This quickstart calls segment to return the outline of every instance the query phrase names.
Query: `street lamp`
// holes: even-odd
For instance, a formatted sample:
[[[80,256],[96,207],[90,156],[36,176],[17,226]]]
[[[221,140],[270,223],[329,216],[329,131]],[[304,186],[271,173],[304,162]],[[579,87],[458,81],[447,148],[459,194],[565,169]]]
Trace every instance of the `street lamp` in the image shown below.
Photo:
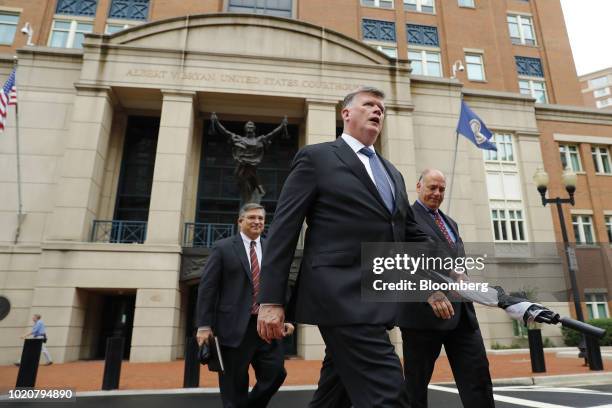
[[[570,198],[563,198],[559,197],[551,198],[546,198],[546,192],[548,187],[549,179],[547,172],[544,169],[540,168],[536,170],[533,178],[541,197],[542,205],[552,204],[556,205],[563,241],[563,246],[566,257],[569,273],[571,287],[577,319],[584,323],[584,318],[581,306],[580,295],[577,283],[576,274],[578,269],[577,264],[575,250],[572,246],[570,246],[563,213],[562,204],[568,203],[573,206],[575,204],[574,195],[576,188],[577,174],[567,167],[562,174],[562,181]],[[603,366],[598,340],[589,336],[585,336],[585,340],[588,364],[591,370],[603,370]]]

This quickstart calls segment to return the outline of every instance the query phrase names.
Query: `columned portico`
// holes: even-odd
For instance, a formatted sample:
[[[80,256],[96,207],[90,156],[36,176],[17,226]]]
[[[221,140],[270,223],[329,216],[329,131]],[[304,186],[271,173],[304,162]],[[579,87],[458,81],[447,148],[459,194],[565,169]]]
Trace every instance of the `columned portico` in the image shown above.
[[[71,123],[64,154],[61,160],[59,181],[57,187],[55,205],[45,237],[49,240],[55,240],[81,242],[87,240],[92,222],[96,217],[103,182],[104,166],[107,154],[115,104],[110,86],[95,86],[76,84],[76,95],[74,101]]]
[[[188,188],[186,181],[191,158],[193,151],[194,121],[195,116],[194,105],[195,92],[186,91],[162,90],[163,100],[154,171],[148,222],[146,244],[159,244],[180,245],[181,239],[182,226],[186,218],[183,212],[185,205],[184,199]]]

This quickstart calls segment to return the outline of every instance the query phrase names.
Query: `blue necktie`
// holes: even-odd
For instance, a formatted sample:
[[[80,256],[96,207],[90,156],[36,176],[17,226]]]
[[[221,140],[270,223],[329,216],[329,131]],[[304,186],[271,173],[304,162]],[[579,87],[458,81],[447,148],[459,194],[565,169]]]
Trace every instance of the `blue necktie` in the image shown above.
[[[384,169],[383,168],[382,164],[376,154],[371,150],[364,147],[359,152],[367,156],[368,158],[376,186],[386,206],[390,213],[393,213],[394,209],[394,200],[391,188]]]

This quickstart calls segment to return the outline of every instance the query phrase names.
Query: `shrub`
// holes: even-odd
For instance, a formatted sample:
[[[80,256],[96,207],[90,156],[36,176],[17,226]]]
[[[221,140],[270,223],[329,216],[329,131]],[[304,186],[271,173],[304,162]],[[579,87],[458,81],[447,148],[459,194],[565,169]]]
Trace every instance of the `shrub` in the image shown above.
[[[605,329],[606,333],[603,338],[599,340],[600,346],[612,346],[612,321],[611,317],[606,319],[592,319],[585,322],[597,327]],[[580,332],[564,327],[563,326],[562,331],[564,342],[567,346],[578,346],[578,345],[582,338],[582,336]]]

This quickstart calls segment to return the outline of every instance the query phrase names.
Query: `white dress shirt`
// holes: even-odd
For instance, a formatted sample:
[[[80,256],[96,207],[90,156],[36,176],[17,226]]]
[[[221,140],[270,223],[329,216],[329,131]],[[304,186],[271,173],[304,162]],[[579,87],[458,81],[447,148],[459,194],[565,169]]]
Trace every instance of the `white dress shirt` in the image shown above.
[[[365,168],[373,183],[376,185],[372,171],[369,157],[359,151],[364,147],[372,151],[376,154],[374,146],[367,147],[358,140],[352,136],[344,132],[341,136],[343,139],[356,154],[360,161],[364,164]],[[395,191],[394,184],[388,175],[386,170],[382,164],[382,161],[380,161],[386,177],[391,189],[393,195],[395,198]]]

